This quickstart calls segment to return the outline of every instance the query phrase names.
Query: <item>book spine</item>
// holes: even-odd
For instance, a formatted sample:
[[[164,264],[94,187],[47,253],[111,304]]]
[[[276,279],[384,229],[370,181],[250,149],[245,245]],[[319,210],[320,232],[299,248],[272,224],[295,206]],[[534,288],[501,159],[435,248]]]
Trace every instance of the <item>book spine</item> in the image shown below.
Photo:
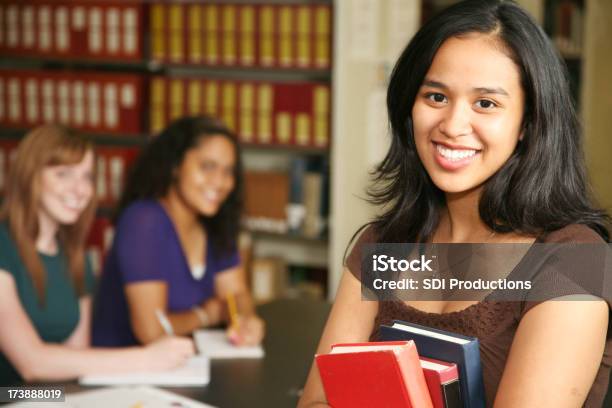
[[[240,5],[239,10],[239,65],[246,67],[251,67],[255,65],[256,61],[256,44],[257,40],[256,27],[256,8],[251,5]]]
[[[242,142],[247,143],[253,143],[255,134],[254,135],[255,125],[255,84],[248,82],[243,82],[240,87],[239,108],[239,120],[238,133]]]
[[[199,4],[192,4],[187,6],[188,8],[188,63],[199,64],[203,62],[203,38],[204,40],[203,31],[203,5]]]
[[[167,41],[166,43],[167,35],[166,8],[164,4],[158,2],[151,4],[150,11],[150,21],[151,43],[151,58],[158,61],[163,61],[167,60]]]
[[[219,10],[220,6],[213,4],[205,5],[205,23],[204,27],[206,64],[213,66],[218,65],[220,61],[219,32],[220,11]]]

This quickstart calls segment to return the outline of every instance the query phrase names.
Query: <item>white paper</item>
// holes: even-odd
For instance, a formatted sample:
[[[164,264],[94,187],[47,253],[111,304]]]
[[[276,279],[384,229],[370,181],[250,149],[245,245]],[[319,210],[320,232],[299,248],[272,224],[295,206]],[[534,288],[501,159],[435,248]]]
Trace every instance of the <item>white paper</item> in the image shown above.
[[[188,360],[186,364],[178,368],[171,370],[159,372],[147,372],[120,374],[92,375],[80,377],[78,382],[82,385],[147,385],[170,386],[180,386],[184,387],[195,386],[202,386],[210,383],[210,364],[209,359],[203,356],[195,356]]]
[[[135,407],[144,408],[214,408],[213,406],[206,404],[160,389],[144,386],[134,387],[105,388],[71,394],[67,394],[65,402],[25,403],[18,403],[5,406],[8,408],[21,408],[38,407],[53,408],[57,407],[68,408],[131,408]]]
[[[211,359],[253,358],[261,358],[265,355],[262,346],[244,346],[240,347],[232,345],[228,340],[224,330],[199,330],[194,333],[194,338],[198,352],[203,355]]]

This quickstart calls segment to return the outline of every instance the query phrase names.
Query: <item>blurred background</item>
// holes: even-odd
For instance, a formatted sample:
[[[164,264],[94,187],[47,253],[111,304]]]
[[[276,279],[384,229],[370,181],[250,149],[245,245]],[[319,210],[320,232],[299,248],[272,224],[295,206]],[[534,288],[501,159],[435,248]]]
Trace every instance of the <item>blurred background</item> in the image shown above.
[[[172,120],[185,115],[208,114],[220,118],[240,136],[246,170],[246,203],[240,245],[255,301],[262,303],[281,298],[332,299],[342,270],[342,256],[352,234],[375,213],[363,199],[371,168],[382,158],[389,144],[385,100],[387,79],[396,58],[421,23],[454,0],[331,0],[103,1],[15,1],[0,1],[0,198],[10,164],[12,151],[26,132],[41,123],[58,122],[81,130],[95,140],[98,150],[96,185],[101,205],[87,248],[98,272],[114,233],[109,219],[135,156],[143,145]],[[612,113],[612,0],[519,0],[544,28],[568,66],[572,92],[584,126],[587,161],[596,196],[604,207],[612,212],[612,166],[608,116]]]

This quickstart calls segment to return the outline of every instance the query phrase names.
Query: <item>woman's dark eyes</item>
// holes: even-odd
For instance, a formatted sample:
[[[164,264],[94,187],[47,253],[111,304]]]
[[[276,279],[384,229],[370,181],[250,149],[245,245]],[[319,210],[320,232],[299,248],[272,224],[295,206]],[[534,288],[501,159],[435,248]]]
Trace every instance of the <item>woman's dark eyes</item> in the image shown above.
[[[446,97],[442,94],[438,93],[430,93],[426,94],[426,96],[429,100],[435,103],[443,103],[446,101]]]
[[[427,93],[425,96],[428,100],[436,104],[447,103],[448,101],[445,95],[440,93]],[[494,108],[498,106],[496,103],[488,99],[481,99],[476,102],[477,107],[482,109],[489,110]]]
[[[497,104],[490,100],[484,99],[477,101],[477,104],[481,105],[478,107],[485,109],[489,109],[493,108],[497,106]]]

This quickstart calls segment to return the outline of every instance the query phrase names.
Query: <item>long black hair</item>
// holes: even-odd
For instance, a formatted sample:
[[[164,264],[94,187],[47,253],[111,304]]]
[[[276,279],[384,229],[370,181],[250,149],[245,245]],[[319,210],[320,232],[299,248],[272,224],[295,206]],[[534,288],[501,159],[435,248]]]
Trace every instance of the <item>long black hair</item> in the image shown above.
[[[436,229],[445,200],[445,194],[434,185],[418,156],[413,135],[411,112],[418,91],[437,51],[445,40],[471,33],[493,34],[519,68],[522,85],[525,95],[525,106],[522,130],[524,137],[506,163],[485,183],[479,204],[480,218],[494,232],[515,232],[536,236],[576,223],[588,225],[609,242],[609,215],[593,205],[585,168],[581,143],[581,131],[568,87],[566,67],[543,31],[522,8],[510,1],[468,0],[449,7],[423,25],[403,51],[392,72],[388,89],[387,104],[392,136],[391,146],[384,159],[373,171],[374,185],[368,190],[369,202],[384,206],[385,211],[371,222],[380,242],[426,242]]]
[[[158,199],[165,196],[174,182],[174,172],[182,163],[186,153],[191,149],[196,147],[204,138],[220,135],[226,138],[233,145],[236,159],[234,170],[235,186],[214,217],[201,216],[200,220],[206,229],[212,245],[217,249],[223,252],[235,249],[236,241],[240,226],[240,219],[243,202],[243,175],[240,149],[237,137],[222,123],[217,120],[207,116],[182,117],[171,123],[144,148],[132,168],[114,217],[116,221],[122,211],[134,201],[142,199]]]

